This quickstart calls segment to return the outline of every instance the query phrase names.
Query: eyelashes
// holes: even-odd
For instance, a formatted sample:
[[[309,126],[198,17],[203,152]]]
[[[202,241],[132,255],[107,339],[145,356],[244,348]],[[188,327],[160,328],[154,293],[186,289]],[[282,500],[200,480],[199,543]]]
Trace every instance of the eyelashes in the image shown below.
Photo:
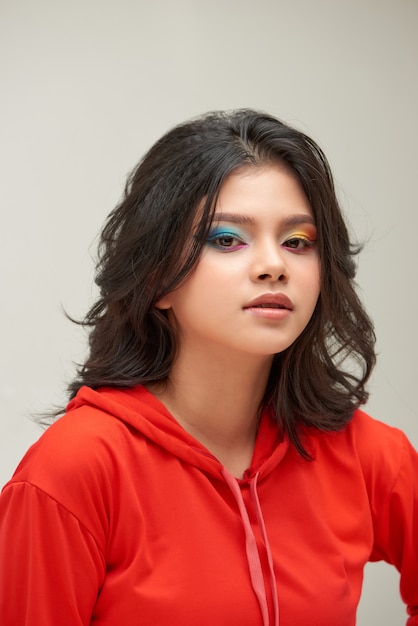
[[[282,246],[290,250],[298,252],[308,249],[312,248],[317,244],[317,240],[309,237],[303,233],[297,233],[288,238],[283,242]]]
[[[226,252],[234,251],[242,248],[248,245],[244,240],[242,236],[236,232],[230,231],[223,229],[215,229],[209,233],[207,240],[207,244],[216,249]]]
[[[223,252],[231,252],[242,249],[249,245],[245,240],[241,233],[229,229],[214,228],[209,234],[207,240],[207,245]],[[298,253],[302,253],[315,247],[317,242],[315,233],[309,234],[302,232],[297,232],[287,237],[281,244],[282,247],[292,252]]]

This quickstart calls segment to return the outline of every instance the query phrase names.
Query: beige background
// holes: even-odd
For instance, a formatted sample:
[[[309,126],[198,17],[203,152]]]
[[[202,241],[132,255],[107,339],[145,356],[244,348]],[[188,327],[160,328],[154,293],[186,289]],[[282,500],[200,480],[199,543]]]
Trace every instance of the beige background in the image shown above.
[[[121,194],[126,174],[152,142],[175,123],[210,109],[248,106],[267,110],[311,134],[324,147],[333,167],[340,195],[354,233],[368,244],[360,259],[359,281],[365,303],[375,320],[381,360],[371,383],[370,414],[402,428],[418,447],[418,417],[415,399],[417,338],[417,286],[418,4],[417,0],[291,0],[231,0],[0,0],[0,121],[1,267],[0,482],[5,483],[27,447],[40,433],[30,420],[31,413],[63,401],[64,382],[73,376],[73,361],[82,358],[85,336],[64,318],[62,307],[74,316],[82,316],[95,294],[92,287],[94,240],[103,221]],[[406,619],[397,593],[398,577],[387,565],[368,565],[358,625],[402,626]]]

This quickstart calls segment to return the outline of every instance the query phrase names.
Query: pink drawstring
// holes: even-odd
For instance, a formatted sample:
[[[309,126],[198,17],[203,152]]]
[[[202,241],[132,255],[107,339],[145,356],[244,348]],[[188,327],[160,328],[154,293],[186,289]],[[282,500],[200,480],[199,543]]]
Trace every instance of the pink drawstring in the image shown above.
[[[244,528],[246,541],[246,551],[252,585],[260,606],[263,620],[263,626],[270,626],[267,598],[261,563],[255,536],[253,532],[243,497],[236,478],[229,473],[225,468],[222,473],[236,500],[240,513]],[[251,482],[251,494],[255,505],[257,520],[261,528],[263,539],[265,543],[272,587],[273,592],[274,626],[279,626],[279,613],[277,593],[271,550],[268,541],[264,522],[257,492],[257,485],[258,473]]]
[[[257,473],[251,482],[250,487],[251,494],[255,505],[257,520],[262,532],[263,539],[265,544],[270,574],[270,579],[272,590],[274,614],[274,626],[279,626],[279,613],[278,594],[274,569],[273,557],[268,539],[261,507],[259,500],[257,489],[257,482],[259,474]]]

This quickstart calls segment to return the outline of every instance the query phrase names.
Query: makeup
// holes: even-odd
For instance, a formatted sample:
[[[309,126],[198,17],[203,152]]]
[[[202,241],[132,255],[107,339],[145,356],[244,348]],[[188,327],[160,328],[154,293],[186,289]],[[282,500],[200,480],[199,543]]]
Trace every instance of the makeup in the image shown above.
[[[301,228],[295,232],[288,232],[283,239],[282,247],[297,253],[302,253],[315,246],[317,242],[317,232],[314,224],[306,221]]]
[[[207,244],[222,252],[232,252],[241,249],[247,245],[244,240],[244,236],[240,233],[238,229],[233,229],[228,227],[216,226],[209,233],[207,240]]]
[[[277,292],[273,292],[271,293],[265,293],[257,297],[246,305],[243,309],[254,315],[269,320],[273,320],[275,321],[287,318],[293,312],[293,304],[289,297],[283,293]]]

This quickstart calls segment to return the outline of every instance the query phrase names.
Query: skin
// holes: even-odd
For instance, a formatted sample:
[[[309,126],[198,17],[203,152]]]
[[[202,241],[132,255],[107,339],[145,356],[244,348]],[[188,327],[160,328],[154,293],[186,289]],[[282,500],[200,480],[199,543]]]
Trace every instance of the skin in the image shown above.
[[[320,292],[320,264],[316,247],[316,232],[311,209],[302,189],[293,174],[278,164],[263,167],[247,166],[232,173],[222,187],[216,209],[216,215],[208,241],[197,265],[181,286],[157,303],[158,308],[167,309],[170,322],[175,326],[180,338],[178,355],[173,365],[168,384],[164,389],[151,389],[167,407],[181,425],[212,452],[235,476],[240,477],[250,464],[258,425],[258,409],[262,400],[273,356],[289,347],[303,331],[312,315]],[[287,296],[286,309],[280,309],[267,303],[278,295]],[[250,305],[261,296],[265,299],[263,307]]]

